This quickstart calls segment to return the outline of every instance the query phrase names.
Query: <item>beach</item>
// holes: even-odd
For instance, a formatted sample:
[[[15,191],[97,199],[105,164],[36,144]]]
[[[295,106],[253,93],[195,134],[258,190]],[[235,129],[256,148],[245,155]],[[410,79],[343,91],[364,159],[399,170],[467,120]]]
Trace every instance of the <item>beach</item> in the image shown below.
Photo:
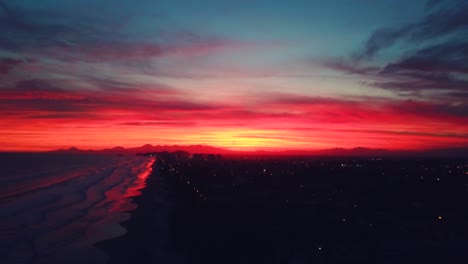
[[[136,204],[132,201],[133,197],[140,195],[140,190],[144,188],[146,179],[151,171],[154,158],[133,156],[64,154],[46,153],[2,153],[0,156],[5,174],[0,179],[0,262],[5,263],[105,263],[108,255],[92,246],[99,241],[120,236],[127,231],[118,224],[130,218],[129,212],[136,208]]]
[[[159,261],[161,263],[179,263],[175,261],[179,257],[175,254],[172,254],[169,245],[170,218],[174,207],[174,202],[170,200],[171,194],[165,179],[161,177],[160,171],[160,167],[155,163],[151,174],[146,181],[146,188],[142,190],[142,195],[134,198],[134,203],[138,205],[136,209],[132,211],[130,219],[121,224],[127,231],[124,235],[110,240],[103,241],[97,244],[97,247],[107,252],[110,257],[109,263],[147,263]]]

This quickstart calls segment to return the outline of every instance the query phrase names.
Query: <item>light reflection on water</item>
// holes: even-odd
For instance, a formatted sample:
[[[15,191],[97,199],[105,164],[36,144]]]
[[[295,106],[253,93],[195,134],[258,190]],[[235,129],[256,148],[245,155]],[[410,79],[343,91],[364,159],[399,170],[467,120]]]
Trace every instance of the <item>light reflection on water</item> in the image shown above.
[[[61,263],[73,260],[77,263],[84,261],[88,263],[102,263],[107,257],[92,247],[95,242],[122,235],[126,231],[118,224],[130,218],[129,212],[137,207],[130,198],[140,195],[151,172],[151,168],[155,160],[154,158],[130,156],[76,155],[29,154],[5,156],[3,153],[0,157],[1,164],[9,164],[8,175],[0,177],[0,263]]]

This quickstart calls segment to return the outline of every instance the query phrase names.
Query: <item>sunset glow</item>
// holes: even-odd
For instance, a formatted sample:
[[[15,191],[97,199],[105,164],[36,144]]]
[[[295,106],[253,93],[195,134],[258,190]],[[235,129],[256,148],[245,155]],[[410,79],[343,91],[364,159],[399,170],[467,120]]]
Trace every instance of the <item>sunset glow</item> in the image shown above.
[[[95,149],[118,146],[133,147],[145,144],[176,145],[203,144],[237,150],[267,150],[345,148],[363,147],[393,149],[420,149],[462,147],[468,146],[468,50],[468,40],[457,37],[467,33],[466,21],[455,20],[468,9],[462,2],[456,6],[441,3],[428,7],[423,0],[397,5],[392,1],[334,1],[318,4],[313,1],[293,1],[286,6],[280,1],[206,1],[192,6],[171,1],[142,1],[137,4],[127,1],[68,1],[66,6],[59,1],[16,1],[0,0],[0,29],[7,34],[0,35],[0,151],[49,150],[74,146],[83,149]],[[453,26],[439,31],[440,24]],[[453,13],[442,16],[442,11]]]

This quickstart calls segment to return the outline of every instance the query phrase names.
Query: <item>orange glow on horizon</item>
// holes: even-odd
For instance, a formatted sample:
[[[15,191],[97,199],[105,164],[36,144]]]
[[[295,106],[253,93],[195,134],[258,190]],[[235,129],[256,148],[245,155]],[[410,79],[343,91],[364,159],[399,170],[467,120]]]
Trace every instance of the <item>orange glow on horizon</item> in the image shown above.
[[[7,105],[0,120],[0,151],[45,151],[73,147],[84,149],[95,149],[112,148],[116,146],[135,147],[146,144],[159,145],[206,145],[234,150],[314,150],[332,148],[381,148],[395,150],[417,150],[468,146],[468,123],[464,115],[454,115],[449,112],[439,112],[440,105],[422,102],[391,100],[376,101],[337,99],[305,96],[275,95],[255,101],[254,106],[221,102],[217,104],[209,103],[168,100],[164,90],[164,100],[142,98],[131,91],[89,94],[83,91],[52,91],[31,93],[10,90],[0,92],[0,96]]]
[[[43,8],[31,1],[22,4],[0,0],[0,23],[5,32],[0,41],[0,151],[45,151],[75,147],[86,150],[121,147],[132,148],[144,145],[204,145],[242,151],[269,150],[315,150],[337,148],[366,148],[396,150],[417,150],[468,147],[468,105],[466,52],[457,52],[467,45],[457,36],[465,34],[466,28],[451,20],[451,16],[430,19],[438,9],[457,14],[468,9],[441,3],[428,8],[421,1],[404,10],[400,19],[380,15],[362,16],[358,5],[341,17],[346,5],[331,4],[322,15],[327,27],[306,18],[318,3],[314,1],[298,1],[304,12],[256,1],[236,5],[229,17],[218,11],[226,6],[210,3],[197,5],[198,16],[186,16],[194,11],[193,6],[149,1],[136,5],[118,7],[109,5],[104,13],[98,8],[85,8],[89,3],[74,4],[48,5],[56,16],[48,16],[47,21],[42,21]],[[262,21],[262,32],[248,26],[237,26],[240,16],[246,25]],[[341,26],[351,19],[364,19],[349,30]],[[162,8],[166,14],[162,17],[146,15],[146,10],[158,10]],[[385,14],[386,5],[376,4],[371,11]],[[256,11],[245,15],[244,9]],[[426,25],[422,32],[417,25]]]
[[[300,134],[296,131],[257,129],[217,129],[209,128],[205,129],[199,128],[190,132],[183,129],[168,128],[164,129],[159,128],[121,129],[102,130],[98,129],[83,129],[79,131],[64,128],[56,129],[53,134],[46,131],[36,131],[36,134],[23,134],[20,141],[16,141],[14,137],[4,137],[5,141],[0,146],[2,151],[45,151],[75,147],[82,149],[97,149],[112,148],[116,146],[121,146],[127,148],[141,146],[145,144],[160,145],[206,145],[238,151],[275,150],[315,150],[331,148],[353,148],[358,147],[381,148],[392,150],[420,150],[434,148],[442,148],[448,146],[467,146],[467,140],[462,138],[442,136],[414,135],[397,136],[385,133],[371,133],[364,131],[320,131],[308,132]]]

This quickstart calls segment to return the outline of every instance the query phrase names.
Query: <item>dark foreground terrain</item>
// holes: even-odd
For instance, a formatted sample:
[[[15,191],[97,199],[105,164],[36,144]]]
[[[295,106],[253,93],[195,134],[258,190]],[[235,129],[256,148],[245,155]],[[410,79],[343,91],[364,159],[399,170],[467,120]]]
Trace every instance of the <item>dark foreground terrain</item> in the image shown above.
[[[468,263],[468,160],[350,158],[226,158],[214,155],[192,155],[182,152],[170,153],[158,153],[153,172],[142,195],[135,200],[139,206],[132,214],[132,219],[124,224],[129,233],[121,237],[100,243],[98,247],[108,252],[110,256],[110,263]]]

